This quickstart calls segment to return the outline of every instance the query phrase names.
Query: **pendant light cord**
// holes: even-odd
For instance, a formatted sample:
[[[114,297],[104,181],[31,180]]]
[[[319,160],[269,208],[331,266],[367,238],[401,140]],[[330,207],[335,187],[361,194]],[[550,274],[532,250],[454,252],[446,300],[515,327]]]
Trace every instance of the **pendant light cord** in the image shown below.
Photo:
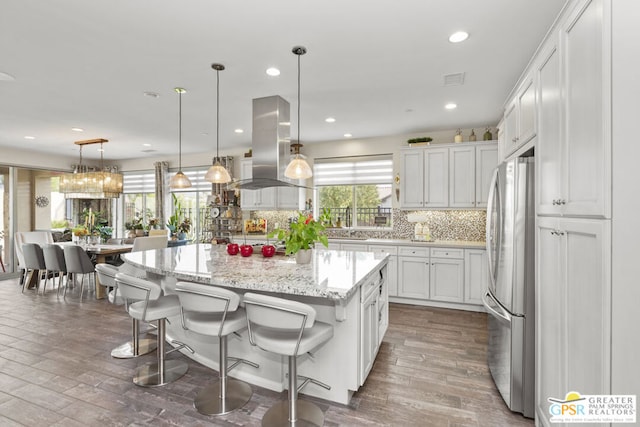
[[[301,55],[299,53],[298,56],[298,74],[297,83],[298,89],[297,116],[297,143],[300,144],[300,89],[301,83],[300,59]],[[299,146],[298,148],[298,154],[299,152]]]
[[[219,161],[219,97],[220,99],[219,92],[219,71],[217,68],[216,73],[216,79],[217,83],[216,88],[216,161]]]
[[[182,104],[181,100],[182,96],[182,92],[180,90],[179,93],[179,143],[179,170],[181,173],[181,161],[182,131],[182,119],[181,121],[182,113]]]

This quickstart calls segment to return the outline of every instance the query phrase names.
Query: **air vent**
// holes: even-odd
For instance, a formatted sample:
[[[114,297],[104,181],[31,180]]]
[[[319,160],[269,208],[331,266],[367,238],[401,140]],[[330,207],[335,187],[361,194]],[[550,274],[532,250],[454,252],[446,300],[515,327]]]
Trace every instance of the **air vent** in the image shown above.
[[[457,73],[447,74],[443,76],[444,84],[444,86],[449,86],[462,85],[464,84],[465,72],[460,72],[462,73]]]
[[[146,153],[150,153],[157,152],[157,150],[153,149],[144,149],[146,150],[141,150],[141,152]]]

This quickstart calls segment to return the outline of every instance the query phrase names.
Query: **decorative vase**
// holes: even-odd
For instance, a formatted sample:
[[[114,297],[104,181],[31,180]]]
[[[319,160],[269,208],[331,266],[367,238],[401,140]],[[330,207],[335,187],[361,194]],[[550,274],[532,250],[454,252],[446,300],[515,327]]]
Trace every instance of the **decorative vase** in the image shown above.
[[[178,232],[177,234],[178,240],[186,240],[187,236],[186,233],[182,232]]]
[[[135,232],[136,237],[143,237],[144,235],[144,230],[142,229],[136,229]]]
[[[302,249],[295,253],[295,259],[297,264],[309,264],[311,260],[312,256],[313,253],[311,249]]]
[[[128,233],[128,238],[132,239],[136,237],[136,233],[135,230],[129,230]]]

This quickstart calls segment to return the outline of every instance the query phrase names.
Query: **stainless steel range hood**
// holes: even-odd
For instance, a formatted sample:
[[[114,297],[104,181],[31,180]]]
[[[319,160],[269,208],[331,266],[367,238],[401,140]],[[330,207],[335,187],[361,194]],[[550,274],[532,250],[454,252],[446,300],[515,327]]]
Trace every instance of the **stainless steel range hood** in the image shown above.
[[[238,181],[235,185],[236,188],[252,190],[274,187],[291,187],[306,188],[285,177],[284,172],[290,159],[290,106],[288,102],[278,95],[253,100],[252,156],[252,178]]]

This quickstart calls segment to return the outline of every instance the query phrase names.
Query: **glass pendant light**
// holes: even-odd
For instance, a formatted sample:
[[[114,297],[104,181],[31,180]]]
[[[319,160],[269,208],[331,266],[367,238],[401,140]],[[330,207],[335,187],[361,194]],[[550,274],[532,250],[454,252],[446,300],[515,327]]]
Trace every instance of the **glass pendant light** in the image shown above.
[[[292,49],[293,53],[298,56],[298,82],[297,115],[297,142],[290,145],[295,152],[295,156],[288,165],[285,171],[285,177],[292,179],[306,179],[312,177],[312,171],[309,165],[300,153],[300,147],[303,147],[300,143],[300,65],[300,57],[306,53],[307,49],[301,46],[297,46]]]
[[[189,188],[192,186],[191,182],[187,176],[182,172],[181,165],[181,158],[182,136],[182,100],[181,102],[182,94],[187,91],[183,88],[176,87],[174,90],[179,94],[179,170],[170,180],[170,189],[178,189]]]
[[[215,184],[224,184],[231,181],[231,177],[225,167],[220,163],[219,152],[219,72],[225,69],[224,65],[215,63],[210,66],[216,71],[216,150],[216,155],[214,164],[209,168],[204,178],[205,180]]]

